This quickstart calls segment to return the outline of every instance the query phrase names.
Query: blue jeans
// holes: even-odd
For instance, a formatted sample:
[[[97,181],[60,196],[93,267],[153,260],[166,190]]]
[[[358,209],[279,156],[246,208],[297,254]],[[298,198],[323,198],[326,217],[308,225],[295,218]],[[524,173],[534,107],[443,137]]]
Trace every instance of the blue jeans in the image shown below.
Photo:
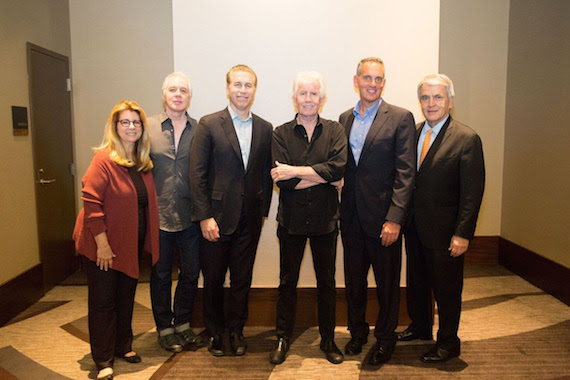
[[[200,270],[199,255],[200,228],[194,224],[187,229],[179,232],[168,232],[160,230],[160,257],[157,263],[153,266],[151,275],[150,288],[153,314],[158,331],[177,326],[190,322],[193,302],[197,292],[198,279]],[[179,250],[179,271],[178,282],[175,293],[173,307],[171,298],[172,278],[172,267],[175,247]]]

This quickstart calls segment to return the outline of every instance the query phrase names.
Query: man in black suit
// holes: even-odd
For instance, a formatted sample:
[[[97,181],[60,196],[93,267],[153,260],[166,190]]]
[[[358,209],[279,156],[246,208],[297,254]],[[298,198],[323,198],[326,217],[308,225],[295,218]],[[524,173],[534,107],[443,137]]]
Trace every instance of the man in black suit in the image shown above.
[[[235,355],[244,355],[248,347],[242,333],[248,314],[248,294],[250,289],[254,262],[264,216],[268,215],[272,192],[271,163],[271,138],[273,129],[270,123],[251,113],[257,85],[257,77],[252,69],[244,65],[236,65],[227,73],[226,78],[229,107],[221,111],[203,117],[200,121],[192,143],[190,163],[190,176],[192,207],[192,220],[199,221],[202,234],[200,250],[200,261],[204,278],[204,322],[209,335],[208,348],[212,356],[224,356],[222,338],[225,328],[229,329],[231,349]],[[224,316],[224,296],[223,285],[228,267],[230,271],[230,279],[228,321]]]
[[[385,82],[385,72],[383,62],[378,58],[373,57],[360,60],[353,83],[360,93],[360,100],[355,107],[343,113],[339,119],[345,128],[350,147],[341,199],[341,231],[344,248],[344,263],[348,310],[348,327],[352,336],[345,348],[346,355],[358,355],[367,341],[369,326],[365,319],[368,283],[366,275],[372,265],[377,286],[377,297],[380,308],[374,332],[377,342],[369,363],[375,365],[386,362],[391,358],[397,339],[395,331],[398,321],[402,240],[400,234],[412,195],[415,172],[415,132],[413,115],[409,111],[386,103],[381,97]]]
[[[407,307],[412,322],[407,329],[398,335],[398,340],[432,339],[432,289],[438,306],[439,327],[436,345],[422,356],[421,360],[426,363],[442,362],[460,355],[460,340],[457,335],[461,309],[461,297],[463,282],[464,255],[473,236],[484,190],[485,172],[481,139],[472,129],[452,119],[449,113],[453,105],[454,90],[452,81],[446,75],[434,74],[425,77],[418,86],[418,96],[426,122],[417,125],[417,166],[416,183],[409,226],[405,234],[407,258]]]

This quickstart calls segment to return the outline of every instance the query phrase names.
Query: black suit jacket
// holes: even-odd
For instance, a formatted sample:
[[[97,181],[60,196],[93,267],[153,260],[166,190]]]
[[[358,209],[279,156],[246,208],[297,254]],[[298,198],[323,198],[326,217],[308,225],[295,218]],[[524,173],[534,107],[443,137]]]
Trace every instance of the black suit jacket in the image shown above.
[[[407,110],[394,106],[382,101],[377,114],[366,137],[360,158],[357,167],[351,148],[349,151],[341,200],[341,230],[346,231],[355,211],[357,211],[363,230],[371,237],[378,238],[381,232],[383,223],[387,220],[403,225],[405,220],[412,196],[415,171],[415,127],[413,115]],[[348,140],[354,119],[353,108],[341,114],[339,121],[345,128]]]
[[[427,154],[416,176],[416,183],[413,201],[413,215],[420,240],[426,247],[442,249],[448,249],[453,234],[470,240],[473,236],[484,190],[485,174],[482,144],[478,135],[466,125],[454,120],[450,116],[444,125]],[[417,140],[424,124],[420,122],[417,126]]]
[[[202,117],[199,123],[192,143],[190,163],[190,182],[192,205],[192,221],[199,221],[214,217],[222,235],[230,235],[236,230],[243,208],[247,219],[248,226],[252,232],[261,229],[263,216],[268,215],[272,193],[271,164],[271,140],[273,128],[270,123],[253,114],[252,125],[252,144],[247,168],[244,167],[237,135],[229,112],[227,108],[221,111]]]

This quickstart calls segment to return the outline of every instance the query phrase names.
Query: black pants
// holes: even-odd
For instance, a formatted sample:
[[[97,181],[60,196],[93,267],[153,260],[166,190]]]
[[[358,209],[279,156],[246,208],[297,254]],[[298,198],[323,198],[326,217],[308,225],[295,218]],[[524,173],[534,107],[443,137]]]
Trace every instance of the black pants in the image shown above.
[[[132,319],[135,293],[138,280],[130,277],[121,272],[111,269],[107,271],[101,270],[95,263],[84,256],[81,256],[84,269],[87,273],[88,283],[88,313],[89,333],[92,356],[98,370],[108,367],[113,367],[114,355],[122,356],[132,350],[133,335],[132,328]]]
[[[253,267],[260,235],[260,231],[249,231],[243,212],[242,217],[236,231],[230,235],[224,235],[216,242],[210,242],[202,237],[200,241],[200,262],[204,279],[204,322],[209,336],[222,335],[226,326],[231,332],[242,333],[248,316],[248,297],[251,284]],[[229,307],[227,311],[228,321],[225,320],[224,311],[224,291],[223,286],[228,268],[230,272]]]
[[[276,331],[278,336],[290,340],[293,330],[295,317],[297,296],[297,286],[301,264],[307,239],[309,239],[312,253],[314,270],[316,274],[318,294],[318,315],[319,331],[322,339],[334,339],[336,297],[335,280],[336,244],[338,233],[337,229],[330,233],[318,236],[296,235],[289,234],[286,228],[279,225],[277,233],[280,241],[280,282],[278,293]]]
[[[348,327],[353,337],[364,338],[369,334],[369,325],[365,320],[368,285],[367,276],[371,265],[373,270],[376,283],[376,291],[379,309],[374,332],[375,336],[380,343],[392,346],[396,345],[397,337],[395,332],[398,322],[398,318],[400,298],[400,286],[401,254],[402,242],[401,238],[388,247],[382,246],[379,230],[378,237],[369,237],[362,228],[357,214],[355,211],[347,230],[342,232],[342,238],[344,249],[344,261],[345,279],[348,309]]]
[[[430,334],[433,320],[431,291],[433,291],[438,308],[439,328],[437,335],[437,344],[442,348],[449,350],[459,349],[460,345],[460,340],[457,335],[461,310],[461,297],[463,282],[464,254],[455,258],[449,255],[448,244],[438,249],[425,247],[419,238],[415,223],[413,220],[409,230],[405,235],[407,259],[407,306],[409,315],[412,321],[410,328],[419,334]]]

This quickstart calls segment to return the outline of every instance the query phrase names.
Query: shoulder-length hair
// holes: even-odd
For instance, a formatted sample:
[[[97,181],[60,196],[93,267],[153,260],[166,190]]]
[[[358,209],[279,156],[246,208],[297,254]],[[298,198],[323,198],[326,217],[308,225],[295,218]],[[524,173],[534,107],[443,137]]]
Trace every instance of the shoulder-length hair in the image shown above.
[[[153,164],[150,158],[150,139],[147,127],[147,119],[144,110],[140,107],[136,101],[122,100],[113,107],[105,126],[103,141],[99,147],[93,148],[96,151],[108,149],[110,153],[110,159],[119,165],[127,167],[131,167],[136,166],[139,171],[147,172],[153,168]],[[133,160],[130,160],[118,134],[117,130],[117,126],[120,113],[126,110],[134,111],[138,113],[140,117],[142,125],[142,133],[140,138],[135,144],[135,149],[133,155]]]

